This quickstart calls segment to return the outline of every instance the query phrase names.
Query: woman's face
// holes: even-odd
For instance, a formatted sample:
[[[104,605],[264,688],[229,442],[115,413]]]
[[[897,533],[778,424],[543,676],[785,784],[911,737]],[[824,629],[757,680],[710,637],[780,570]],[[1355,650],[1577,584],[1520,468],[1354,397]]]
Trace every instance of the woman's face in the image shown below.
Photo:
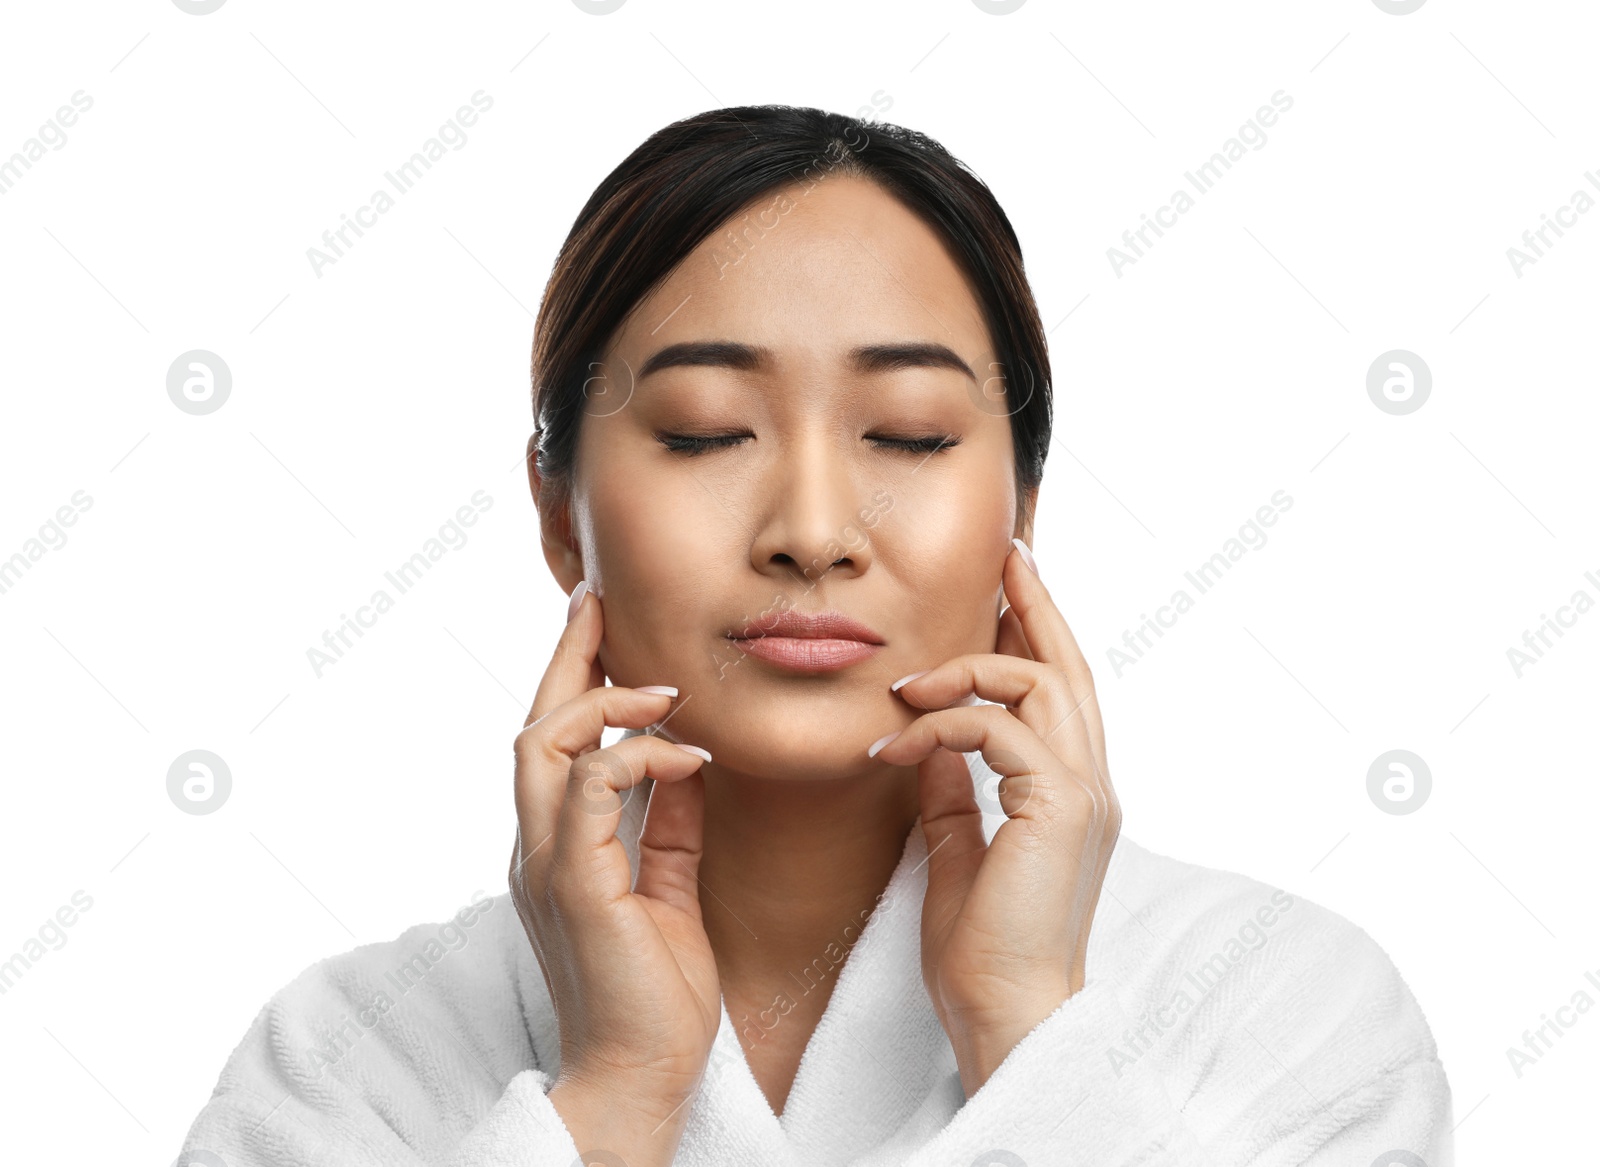
[[[762,199],[701,244],[627,319],[587,387],[569,516],[545,516],[546,557],[565,590],[584,577],[602,594],[605,630],[599,660],[614,685],[669,684],[679,689],[667,736],[708,749],[723,770],[787,779],[871,772],[866,746],[917,715],[888,688],[895,679],[962,654],[993,652],[1001,602],[1001,568],[1013,535],[1030,536],[1031,515],[1018,512],[1009,410],[987,329],[967,282],[935,232],[880,187],[861,178],[831,175]],[[789,612],[808,614],[830,610],[866,626],[882,643],[842,668],[785,667],[729,636]],[[702,452],[669,448],[663,438],[720,438]],[[933,452],[884,441],[947,437],[950,444]]]

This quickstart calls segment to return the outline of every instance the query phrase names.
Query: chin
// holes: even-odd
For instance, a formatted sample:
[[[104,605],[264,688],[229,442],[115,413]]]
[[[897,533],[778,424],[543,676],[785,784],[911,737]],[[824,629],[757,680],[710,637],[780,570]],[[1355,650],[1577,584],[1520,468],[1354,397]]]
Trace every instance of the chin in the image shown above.
[[[740,700],[717,707],[707,705],[699,711],[709,724],[681,724],[691,713],[688,707],[668,724],[689,744],[701,745],[712,753],[716,764],[731,770],[777,780],[801,780],[871,771],[880,765],[866,756],[867,745],[888,731],[910,723],[912,712],[888,694],[886,683],[881,701],[866,701],[859,692],[782,696],[764,700]]]

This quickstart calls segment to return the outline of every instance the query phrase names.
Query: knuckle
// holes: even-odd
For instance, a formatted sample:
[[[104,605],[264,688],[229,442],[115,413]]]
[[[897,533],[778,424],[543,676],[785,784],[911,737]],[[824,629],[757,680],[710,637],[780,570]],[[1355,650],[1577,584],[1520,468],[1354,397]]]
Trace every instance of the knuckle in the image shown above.
[[[625,755],[614,747],[604,747],[583,754],[572,760],[568,768],[567,794],[569,798],[581,799],[587,802],[604,801],[614,796],[616,791],[632,785],[633,768]]]
[[[996,704],[987,704],[962,708],[959,712],[967,713],[984,724],[985,729],[992,731],[1005,724],[1014,720],[1014,716],[1005,706]]]
[[[541,718],[523,727],[515,736],[513,742],[513,754],[519,765],[525,765],[535,761],[540,757],[545,737],[545,717]]]
[[[1033,697],[1047,709],[1054,709],[1058,707],[1071,708],[1070,690],[1062,681],[1054,666],[1043,662],[1028,662],[1032,667],[1026,670],[1027,689],[1018,705]]]
[[[1099,811],[1100,799],[1095,790],[1074,773],[1062,792],[1061,801],[1064,809],[1076,819],[1083,821],[1092,821]]]
[[[562,906],[572,902],[580,889],[581,879],[571,863],[565,862],[558,856],[546,873],[538,893],[538,901],[552,919],[558,919],[563,915]]]
[[[583,752],[572,758],[568,765],[569,780],[583,781],[593,774],[609,774],[615,771],[618,755],[615,747],[601,747]]]

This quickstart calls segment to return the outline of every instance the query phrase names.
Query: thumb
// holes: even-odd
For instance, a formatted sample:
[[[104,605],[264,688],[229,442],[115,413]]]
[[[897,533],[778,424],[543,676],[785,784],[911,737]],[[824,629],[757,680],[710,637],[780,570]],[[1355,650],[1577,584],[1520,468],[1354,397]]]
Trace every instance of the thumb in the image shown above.
[[[638,849],[639,865],[634,892],[682,911],[698,922],[701,918],[698,875],[703,847],[704,780],[699,769],[685,777],[673,780],[654,779]]]
[[[976,798],[972,775],[963,754],[940,747],[918,764],[919,794],[921,805],[921,820],[928,852],[928,900],[950,902],[952,911],[958,910],[988,848],[983,835],[982,813]]]

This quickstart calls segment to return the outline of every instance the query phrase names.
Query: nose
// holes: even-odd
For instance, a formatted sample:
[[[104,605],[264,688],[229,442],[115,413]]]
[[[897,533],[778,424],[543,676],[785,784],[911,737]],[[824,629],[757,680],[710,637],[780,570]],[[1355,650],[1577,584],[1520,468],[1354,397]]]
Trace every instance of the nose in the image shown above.
[[[840,578],[860,575],[871,564],[873,552],[867,529],[858,519],[870,504],[851,458],[838,448],[838,438],[818,432],[785,443],[782,451],[765,470],[766,480],[753,487],[753,492],[765,501],[751,545],[751,564],[761,574],[804,581],[810,587],[830,576]]]

